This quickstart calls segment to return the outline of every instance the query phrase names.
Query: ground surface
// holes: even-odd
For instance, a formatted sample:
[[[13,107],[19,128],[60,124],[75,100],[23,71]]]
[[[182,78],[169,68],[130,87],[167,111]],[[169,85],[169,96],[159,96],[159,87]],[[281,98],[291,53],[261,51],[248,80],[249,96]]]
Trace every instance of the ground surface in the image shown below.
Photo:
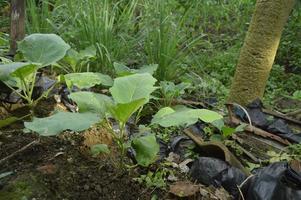
[[[150,199],[151,195],[149,191],[142,186],[132,180],[132,175],[127,172],[114,167],[112,161],[105,159],[93,158],[86,155],[78,148],[81,140],[80,136],[73,136],[67,140],[55,137],[47,137],[39,138],[38,136],[30,134],[25,134],[20,131],[17,131],[8,133],[0,132],[0,160],[11,154],[29,143],[39,139],[39,143],[32,146],[24,151],[17,154],[13,157],[5,162],[0,164],[0,174],[7,172],[12,172],[14,173],[1,180],[0,185],[0,200],[29,199],[45,199],[49,200],[54,199],[126,199]]]

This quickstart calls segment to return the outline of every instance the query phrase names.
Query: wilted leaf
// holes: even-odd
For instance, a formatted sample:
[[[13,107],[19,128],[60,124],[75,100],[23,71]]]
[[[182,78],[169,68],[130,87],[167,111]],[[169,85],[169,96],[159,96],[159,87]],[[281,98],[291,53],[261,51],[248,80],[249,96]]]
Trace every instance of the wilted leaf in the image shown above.
[[[64,57],[68,49],[70,49],[69,45],[65,43],[63,39],[57,35],[53,34],[40,34],[36,33],[28,36],[18,44],[18,49],[22,52],[26,60],[33,62],[40,63],[43,65],[41,66],[46,66],[54,63],[58,61]]]
[[[142,166],[146,167],[151,164],[155,161],[157,157],[157,153],[159,152],[159,145],[156,140],[156,138],[154,135],[150,134],[151,135],[144,136],[137,138],[136,138],[132,141],[131,145],[134,149],[136,153],[136,159],[138,164]]]
[[[79,112],[91,112],[101,114],[103,117],[107,110],[108,106],[112,106],[113,103],[111,98],[105,95],[91,92],[87,92],[83,91],[81,92],[71,93],[69,96],[72,100],[76,102],[76,103],[79,108]]]
[[[157,88],[153,86],[155,85],[156,79],[151,76],[150,74],[145,73],[143,74],[135,74],[123,77],[116,78],[113,85],[110,89],[110,91],[112,95],[114,100],[118,103],[122,104],[129,103],[136,100],[144,98],[146,102],[150,99],[150,94]]]
[[[26,128],[32,131],[39,133],[40,135],[47,136],[57,135],[58,134],[65,130],[82,131],[87,129],[94,124],[100,121],[100,117],[96,114],[92,113],[75,113],[63,112],[59,112],[49,117],[43,118],[34,118],[32,122],[25,122],[24,124]]]
[[[71,73],[64,75],[65,80],[68,87],[68,88],[72,88],[72,86],[75,86],[81,89],[85,89],[90,88],[96,85],[102,84],[106,86],[108,86],[112,85],[112,80],[108,75],[104,75],[100,73],[86,72],[82,72],[84,73]]]

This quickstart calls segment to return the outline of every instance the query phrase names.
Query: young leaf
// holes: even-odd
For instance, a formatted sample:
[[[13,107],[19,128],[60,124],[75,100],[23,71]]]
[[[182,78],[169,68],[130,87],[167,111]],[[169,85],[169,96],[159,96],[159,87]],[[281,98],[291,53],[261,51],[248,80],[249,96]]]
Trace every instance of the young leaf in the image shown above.
[[[22,52],[24,56],[27,60],[32,62],[41,63],[42,66],[46,66],[54,63],[58,61],[64,57],[67,51],[70,47],[69,45],[65,43],[63,39],[57,35],[53,34],[33,34],[28,36],[18,44],[18,49]]]
[[[143,74],[135,74],[123,77],[116,78],[113,85],[110,89],[111,95],[112,93],[113,98],[117,103],[124,104],[129,103],[136,100],[144,98],[147,103],[151,95],[150,94],[157,88],[153,86],[155,85],[156,79],[151,76],[150,74],[145,73]]]
[[[26,128],[30,130],[38,133],[43,136],[51,136],[56,135],[60,133],[65,130],[82,131],[87,129],[94,124],[100,121],[100,117],[96,114],[92,113],[77,113],[63,112],[59,112],[49,117],[43,118],[34,118],[32,122],[25,122],[24,124]]]
[[[184,107],[181,107],[181,109],[175,110],[169,107],[165,107],[158,111],[154,116],[152,120],[152,124],[158,124],[164,127],[179,126],[183,125],[186,126],[196,123],[199,119],[207,123],[210,123],[214,121],[222,118],[222,116],[217,113],[216,112],[204,109],[192,109]]]
[[[91,92],[87,92],[83,91],[81,92],[71,93],[69,96],[72,100],[76,102],[76,103],[79,108],[79,112],[88,112],[97,113],[103,116],[104,116],[106,111],[107,111],[108,106],[112,106],[113,104],[112,99],[109,97],[105,95]]]
[[[91,152],[93,156],[96,156],[102,153],[108,154],[109,152],[110,154],[110,151],[107,145],[105,144],[98,144],[91,146]]]
[[[234,132],[235,134],[235,128],[231,128],[231,127],[224,126],[223,128],[222,126],[222,132],[224,137],[228,137],[232,135]]]
[[[128,103],[122,104],[118,104],[110,108],[111,112],[111,113],[115,118],[121,122],[126,123],[133,113],[137,111],[143,104],[144,106],[145,100],[146,99],[139,99]]]
[[[81,89],[85,89],[90,88],[96,85],[102,84],[107,86],[111,86],[113,81],[112,80],[108,75],[104,75],[100,73],[86,72],[82,72],[84,73],[71,73],[64,75],[65,80],[68,88],[72,88],[72,86],[75,86]]]
[[[137,138],[134,139],[131,144],[136,153],[136,159],[139,165],[146,167],[151,164],[155,161],[157,157],[157,153],[159,152],[159,145],[156,140],[156,138],[153,134],[149,134],[151,135],[144,136]]]

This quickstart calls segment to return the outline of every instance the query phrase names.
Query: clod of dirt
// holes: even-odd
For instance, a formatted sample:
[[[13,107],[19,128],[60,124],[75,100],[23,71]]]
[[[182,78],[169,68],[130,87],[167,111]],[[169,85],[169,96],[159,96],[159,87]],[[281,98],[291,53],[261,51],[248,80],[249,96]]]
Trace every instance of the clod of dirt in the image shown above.
[[[179,181],[170,186],[170,188],[169,192],[179,197],[187,197],[196,196],[199,191],[200,186],[194,184],[188,181]]]

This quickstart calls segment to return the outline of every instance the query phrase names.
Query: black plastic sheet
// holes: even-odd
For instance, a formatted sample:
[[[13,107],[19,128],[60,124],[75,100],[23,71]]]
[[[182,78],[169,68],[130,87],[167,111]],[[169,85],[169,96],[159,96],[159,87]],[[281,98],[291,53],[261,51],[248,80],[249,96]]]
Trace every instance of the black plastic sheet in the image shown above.
[[[200,157],[194,161],[190,170],[191,177],[196,181],[207,186],[212,185],[216,187],[223,187],[237,200],[239,196],[239,191],[237,186],[239,185],[247,178],[245,174],[240,170],[219,159],[210,157]]]
[[[301,174],[290,167],[287,162],[278,162],[270,165],[257,171],[257,173],[244,184],[242,188],[243,193],[246,200],[301,200]]]
[[[260,100],[256,98],[252,103],[248,105],[246,109],[251,119],[252,124],[262,129],[275,134],[292,142],[298,143],[301,142],[301,134],[296,134],[291,130],[286,122],[287,121],[281,120],[283,119],[273,118],[272,120],[268,120],[269,115],[266,115],[262,110],[263,106]],[[248,122],[246,114],[239,107],[235,107],[234,111],[236,115],[237,116],[243,121]]]

